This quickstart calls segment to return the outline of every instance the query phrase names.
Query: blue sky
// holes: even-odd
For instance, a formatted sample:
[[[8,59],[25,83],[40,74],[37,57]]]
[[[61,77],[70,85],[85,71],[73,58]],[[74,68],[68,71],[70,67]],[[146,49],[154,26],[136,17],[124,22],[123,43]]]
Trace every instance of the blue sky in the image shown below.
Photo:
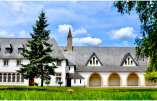
[[[40,13],[43,7],[46,13],[46,17],[48,17],[48,23],[50,24],[47,29],[51,30],[50,38],[55,38],[59,46],[66,46],[67,42],[68,28],[71,27],[73,39],[73,46],[87,46],[110,47],[136,47],[135,40],[136,36],[141,38],[140,27],[141,23],[135,10],[129,15],[127,14],[121,15],[113,5],[114,1],[85,1],[87,2],[81,1],[45,1],[47,2],[39,1],[18,1],[20,2],[14,1],[0,1],[0,38],[31,38],[30,32],[33,32],[32,25],[35,25],[35,20],[38,20],[39,13]]]

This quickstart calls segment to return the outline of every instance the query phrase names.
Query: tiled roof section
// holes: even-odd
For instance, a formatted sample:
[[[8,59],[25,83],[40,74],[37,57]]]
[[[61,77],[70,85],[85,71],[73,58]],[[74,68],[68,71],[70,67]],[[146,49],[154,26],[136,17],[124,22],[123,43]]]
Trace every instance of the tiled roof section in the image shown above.
[[[66,73],[66,78],[75,79],[83,79],[85,78],[78,73]]]
[[[149,62],[148,59],[146,64],[146,61],[137,61],[135,62],[139,65],[137,66],[120,66],[125,54],[130,53],[130,54],[134,60],[135,58],[135,47],[74,47],[73,45],[73,52],[71,53],[67,53],[63,51],[66,50],[66,47],[59,47],[59,48],[65,57],[66,58],[72,63],[76,65],[76,71],[145,71],[147,66],[148,66]],[[96,52],[95,53],[101,62],[102,62],[103,66],[94,66],[96,67],[90,66],[85,66],[85,65],[89,58],[94,52]]]
[[[90,66],[76,65],[76,70],[74,71],[79,72],[145,72],[147,68],[147,66],[146,65],[136,66],[124,66],[112,65],[98,66]]]
[[[138,65],[131,55],[129,54],[131,53],[127,53],[126,55],[125,53],[123,60],[122,58],[121,66],[122,66],[127,57],[130,56],[133,61],[136,65],[137,67]]]
[[[69,60],[67,65],[71,66],[72,65],[76,65],[71,62]]]
[[[1,48],[0,53],[0,58],[3,59],[24,59],[24,57],[20,54],[18,54],[18,49],[21,44],[23,44],[26,49],[30,49],[29,48],[28,46],[27,48],[25,44],[28,44],[27,40],[33,40],[30,38],[0,38],[0,44]],[[61,59],[63,58],[64,60],[65,58],[61,52],[62,51],[58,50],[58,46],[54,38],[51,38],[47,41],[52,44],[53,44],[52,49],[54,49],[50,54],[52,57],[57,58],[57,57]],[[5,54],[5,51],[6,45],[10,44],[11,44],[13,50],[11,54]]]

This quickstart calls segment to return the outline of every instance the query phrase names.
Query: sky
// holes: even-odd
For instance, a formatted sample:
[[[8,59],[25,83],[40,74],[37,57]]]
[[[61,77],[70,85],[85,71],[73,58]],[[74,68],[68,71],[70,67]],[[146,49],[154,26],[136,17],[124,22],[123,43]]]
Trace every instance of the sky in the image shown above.
[[[56,42],[57,42],[58,46],[67,46],[67,39],[69,28],[70,27],[72,32],[73,42],[73,46],[78,46],[111,47],[136,47],[135,40],[136,37],[142,38],[142,34],[140,32],[140,26],[141,24],[138,15],[135,10],[131,11],[131,15],[127,14],[122,15],[116,11],[119,10],[113,6],[114,1],[0,1],[0,38],[31,38],[30,33],[34,32],[33,31],[32,26],[34,26],[42,9],[45,10],[48,21],[47,23],[50,24],[46,29],[51,31],[50,38],[55,38]]]

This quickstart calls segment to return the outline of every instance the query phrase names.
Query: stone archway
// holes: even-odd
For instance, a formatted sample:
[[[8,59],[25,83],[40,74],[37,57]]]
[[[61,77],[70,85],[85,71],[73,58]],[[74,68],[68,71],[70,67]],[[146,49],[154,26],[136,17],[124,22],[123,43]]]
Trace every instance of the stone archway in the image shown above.
[[[102,83],[101,78],[101,76],[99,74],[95,73],[93,74],[89,77],[89,87],[96,86],[100,86],[101,88],[101,81]]]
[[[131,72],[127,78],[127,86],[139,86],[139,77],[136,75],[138,74],[132,73]]]
[[[113,73],[109,76],[108,81],[108,85],[111,86],[120,86],[121,82],[121,80],[120,76],[116,73]]]

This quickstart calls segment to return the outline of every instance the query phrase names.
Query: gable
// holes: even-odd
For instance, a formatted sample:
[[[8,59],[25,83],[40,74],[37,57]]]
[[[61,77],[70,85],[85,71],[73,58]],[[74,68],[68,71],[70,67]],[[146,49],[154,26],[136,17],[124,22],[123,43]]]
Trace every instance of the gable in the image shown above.
[[[134,59],[133,58],[130,53],[127,53],[124,57],[122,61],[121,66],[138,66]]]
[[[88,60],[86,64],[86,66],[103,66],[103,65],[95,53],[95,51]]]

